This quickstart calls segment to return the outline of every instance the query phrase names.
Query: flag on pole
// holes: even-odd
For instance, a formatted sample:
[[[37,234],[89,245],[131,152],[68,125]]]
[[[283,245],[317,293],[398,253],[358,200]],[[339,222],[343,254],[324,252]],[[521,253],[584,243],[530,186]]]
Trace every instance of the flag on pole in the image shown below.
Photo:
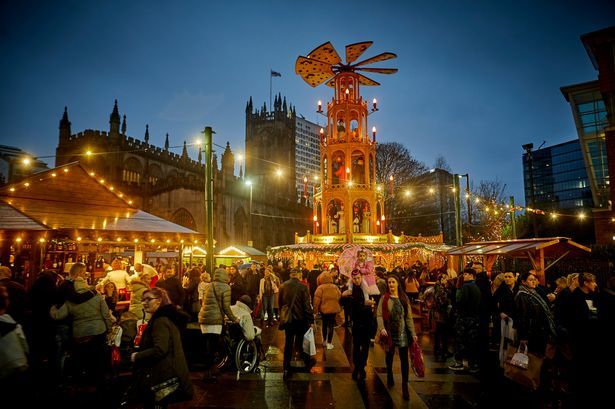
[[[281,74],[278,72],[272,70],[270,71],[271,73],[271,77],[281,77]]]

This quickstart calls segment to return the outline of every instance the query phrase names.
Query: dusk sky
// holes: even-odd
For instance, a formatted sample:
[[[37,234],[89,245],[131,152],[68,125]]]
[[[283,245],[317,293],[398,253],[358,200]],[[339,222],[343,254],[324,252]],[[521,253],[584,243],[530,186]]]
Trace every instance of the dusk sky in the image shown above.
[[[362,88],[363,98],[378,98],[380,111],[369,117],[369,126],[377,126],[379,141],[402,141],[416,158],[431,166],[438,155],[443,154],[454,172],[470,174],[472,181],[500,179],[519,203],[524,203],[520,145],[531,142],[537,147],[545,140],[547,146],[577,138],[570,108],[558,88],[598,78],[579,36],[615,24],[615,1],[374,1],[332,2],[250,1],[11,1],[0,4],[0,124],[0,144],[15,146],[39,156],[52,167],[58,138],[58,123],[67,105],[73,133],[88,129],[107,130],[114,99],[118,99],[120,112],[127,115],[127,134],[142,140],[146,123],[150,130],[150,143],[161,146],[168,131],[171,145],[193,142],[205,125],[215,129],[214,142],[222,146],[229,140],[234,151],[243,153],[245,133],[245,104],[251,95],[256,106],[269,105],[269,74],[271,69],[282,74],[273,80],[273,92],[283,94],[308,121],[324,121],[315,111],[317,100],[330,100],[333,91],[327,87],[310,88],[294,71],[295,59],[330,40],[342,56],[345,44],[371,40],[375,43],[363,56],[368,57],[387,51],[398,54],[398,58],[371,66],[399,68],[397,75],[368,75],[383,85]],[[195,146],[189,152],[196,158]]]

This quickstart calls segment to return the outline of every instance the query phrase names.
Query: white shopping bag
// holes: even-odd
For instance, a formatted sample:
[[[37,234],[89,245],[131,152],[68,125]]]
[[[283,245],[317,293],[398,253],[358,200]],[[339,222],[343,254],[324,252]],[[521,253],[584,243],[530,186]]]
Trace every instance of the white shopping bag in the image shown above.
[[[314,335],[314,331],[312,327],[310,327],[306,332],[304,335],[303,340],[303,351],[310,356],[312,356],[316,355],[316,348]]]

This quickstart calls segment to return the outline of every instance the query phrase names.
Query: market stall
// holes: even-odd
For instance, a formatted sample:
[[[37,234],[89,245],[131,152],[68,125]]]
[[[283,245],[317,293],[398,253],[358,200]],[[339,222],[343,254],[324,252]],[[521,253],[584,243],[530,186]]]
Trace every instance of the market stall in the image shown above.
[[[539,238],[493,241],[473,242],[450,249],[446,254],[453,258],[453,265],[457,265],[460,258],[462,265],[471,260],[479,259],[481,260],[489,274],[498,257],[525,258],[529,259],[541,283],[544,284],[546,271],[565,257],[582,256],[592,251],[590,249],[565,237],[553,237],[549,238]]]
[[[216,266],[221,264],[228,265],[234,264],[238,261],[245,263],[253,261],[267,262],[267,255],[254,247],[241,245],[231,245],[214,254],[214,263]],[[198,264],[200,263],[205,264],[206,250],[199,246],[185,246],[183,253],[183,261],[189,265]]]
[[[112,257],[129,252],[133,254],[133,261],[140,262],[146,252],[176,252],[179,257],[184,245],[201,243],[206,238],[199,233],[133,207],[133,200],[125,196],[120,190],[100,179],[76,162],[33,175],[17,183],[0,188],[0,263],[11,266],[18,279],[29,285],[33,282],[37,272],[44,268],[64,273],[67,264],[79,261],[87,265],[90,276],[94,279],[104,274],[104,266]]]

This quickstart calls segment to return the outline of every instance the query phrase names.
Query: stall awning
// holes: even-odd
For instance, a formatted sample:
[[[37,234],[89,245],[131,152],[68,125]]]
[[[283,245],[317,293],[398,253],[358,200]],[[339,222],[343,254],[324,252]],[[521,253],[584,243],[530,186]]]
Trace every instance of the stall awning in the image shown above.
[[[216,256],[225,256],[230,257],[237,256],[235,257],[258,256],[266,256],[266,254],[259,250],[253,247],[244,245],[233,245],[225,248],[218,252]]]
[[[132,204],[132,200],[124,195],[119,189],[89,173],[78,162],[32,175],[18,183],[0,188],[0,224],[0,230],[63,230],[83,233],[94,232],[98,235],[121,234],[128,238],[130,233],[144,238],[154,234],[158,239],[170,239],[173,243],[182,239],[188,240],[203,239],[202,235],[197,232],[138,209]]]
[[[474,242],[468,243],[462,246],[455,247],[448,251],[446,255],[457,256],[476,255],[485,256],[490,255],[494,256],[503,255],[514,257],[529,257],[527,252],[532,253],[540,250],[544,250],[544,257],[551,258],[557,258],[569,254],[575,254],[579,255],[592,251],[588,248],[565,237],[553,237],[549,238],[538,238],[481,242]]]

